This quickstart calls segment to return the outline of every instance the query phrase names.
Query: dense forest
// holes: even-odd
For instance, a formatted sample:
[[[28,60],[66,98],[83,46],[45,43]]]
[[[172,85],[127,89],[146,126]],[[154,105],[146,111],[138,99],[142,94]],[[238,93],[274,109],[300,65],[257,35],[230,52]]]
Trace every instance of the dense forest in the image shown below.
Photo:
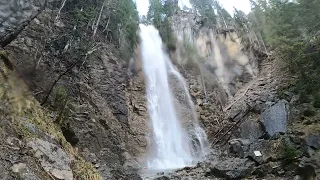
[[[279,0],[265,1],[259,0],[257,1],[251,1],[252,10],[247,16],[243,16],[243,14],[235,9],[235,21],[238,27],[242,27],[242,31],[246,31],[253,34],[260,39],[260,41],[265,43],[269,50],[271,51],[286,64],[286,66],[293,77],[293,82],[291,82],[291,86],[301,95],[300,97],[302,101],[314,101],[315,106],[319,106],[319,91],[320,85],[318,79],[320,71],[320,66],[319,62],[320,52],[320,24],[317,19],[320,17],[320,0],[299,0],[295,2],[289,1],[277,1]]]

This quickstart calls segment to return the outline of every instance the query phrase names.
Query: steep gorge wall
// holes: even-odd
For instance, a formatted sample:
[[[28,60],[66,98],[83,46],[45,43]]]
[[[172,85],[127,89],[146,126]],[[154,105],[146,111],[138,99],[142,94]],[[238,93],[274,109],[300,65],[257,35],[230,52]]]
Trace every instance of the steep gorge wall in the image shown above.
[[[55,105],[56,98],[59,94],[59,86],[67,92],[68,107],[61,111],[54,109],[51,112],[53,120],[60,126],[66,138],[82,155],[86,160],[93,163],[103,173],[112,168],[124,166],[128,168],[140,168],[143,164],[146,153],[149,130],[149,121],[146,103],[144,80],[138,46],[136,50],[135,63],[131,64],[122,60],[119,55],[119,49],[101,35],[97,35],[98,43],[83,54],[83,43],[81,38],[73,39],[74,27],[70,27],[68,19],[63,19],[58,23],[52,22],[57,13],[47,10],[35,19],[19,37],[6,48],[10,58],[18,70],[20,75],[26,82],[36,98],[41,102],[45,99],[53,83],[57,82],[45,105],[49,108]],[[196,107],[198,116],[209,136],[216,133],[221,122],[221,112],[223,107],[229,99],[230,94],[234,94],[249,78],[242,76],[246,80],[234,80],[236,76],[228,74],[224,76],[223,72],[232,72],[244,69],[249,64],[252,69],[256,68],[254,58],[249,56],[248,62],[239,67],[237,59],[241,59],[241,55],[249,52],[240,53],[241,45],[234,32],[226,32],[208,28],[201,25],[201,18],[193,14],[187,13],[181,11],[172,18],[172,25],[177,38],[177,50],[172,56],[172,60],[188,82],[190,92]],[[176,97],[177,103],[183,106],[180,110],[185,112],[183,119],[191,119],[190,107],[186,106],[185,97]],[[220,63],[226,71],[219,69],[218,62],[215,58],[214,47],[219,47],[219,52],[229,59]],[[226,84],[222,84],[226,77],[230,82]],[[226,90],[234,88],[229,95]],[[173,87],[179,92],[182,87]],[[65,118],[59,119],[63,113]],[[236,85],[239,81],[241,85]]]
[[[209,138],[219,131],[222,121],[224,121],[224,115],[223,108],[227,106],[228,101],[242,88],[259,74],[259,65],[262,58],[258,56],[259,50],[255,49],[254,45],[249,43],[245,37],[238,36],[236,29],[229,28],[209,27],[203,25],[203,19],[199,16],[190,12],[178,11],[175,15],[171,17],[170,21],[172,25],[172,29],[176,40],[176,51],[171,51],[170,54],[173,61],[188,81],[190,91],[197,108],[198,117],[203,124],[208,134]]]
[[[201,17],[189,12],[178,11],[170,20],[176,41],[176,50],[168,52],[174,64],[186,80],[193,101],[195,105],[197,116],[208,135],[209,139],[220,130],[221,123],[225,120],[223,109],[234,95],[259,73],[259,59],[254,52],[254,48],[247,44],[246,39],[238,37],[234,29],[229,29],[211,28],[203,26]],[[192,109],[189,105],[185,96],[183,86],[174,74],[170,74],[170,82],[174,95],[177,109],[183,117],[179,117],[184,123],[186,127],[190,126],[193,119]],[[140,55],[139,45],[136,49],[134,58],[130,62],[130,71],[133,77],[131,83],[136,84],[143,82],[141,53]],[[148,119],[144,119],[144,124],[149,125]],[[148,134],[146,130],[144,134]],[[147,128],[141,131],[149,129]]]
[[[143,79],[139,78],[133,83],[129,82],[127,66],[126,62],[120,58],[118,47],[116,47],[101,35],[96,35],[98,40],[95,46],[90,47],[88,52],[83,52],[83,46],[90,46],[90,44],[81,44],[83,39],[73,39],[73,31],[68,19],[62,19],[58,24],[53,22],[56,12],[47,9],[24,30],[15,41],[6,47],[6,52],[16,68],[20,76],[28,86],[40,103],[44,102],[54,83],[56,83],[44,104],[50,110],[53,121],[59,125],[65,137],[79,152],[86,160],[93,163],[103,173],[110,169],[124,166],[128,168],[139,168],[142,160],[138,159],[144,154],[147,145],[144,130],[146,125],[147,113],[145,103]],[[65,99],[67,103],[55,108],[60,91],[66,92]]]
[[[231,87],[245,74],[249,74],[249,76],[253,76],[257,75],[259,71],[258,64],[259,59],[255,55],[253,45],[249,44],[245,38],[238,36],[236,29],[231,28],[209,27],[203,25],[203,20],[198,15],[191,13],[182,11],[178,11],[176,15],[171,18],[172,28],[177,40],[176,43],[177,50],[173,56],[177,64],[185,67],[194,66],[190,68],[210,71],[214,77],[208,77],[209,80],[216,77],[218,82],[226,92],[228,96],[232,97],[239,87]],[[248,81],[248,77],[246,77],[246,81]],[[233,91],[232,88],[236,88]]]

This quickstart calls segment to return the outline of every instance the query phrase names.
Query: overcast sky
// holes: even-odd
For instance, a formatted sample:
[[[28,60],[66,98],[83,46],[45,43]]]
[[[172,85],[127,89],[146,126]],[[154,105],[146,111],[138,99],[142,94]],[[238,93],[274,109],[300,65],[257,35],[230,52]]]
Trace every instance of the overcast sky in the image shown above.
[[[246,13],[248,13],[250,10],[250,5],[249,0],[219,0],[219,1],[228,12],[232,15],[233,15],[233,7],[235,7],[240,10],[241,10]],[[148,10],[148,4],[149,0],[136,0],[137,7],[140,15],[146,15]],[[181,6],[183,5],[190,6],[189,0],[179,0],[179,5]]]

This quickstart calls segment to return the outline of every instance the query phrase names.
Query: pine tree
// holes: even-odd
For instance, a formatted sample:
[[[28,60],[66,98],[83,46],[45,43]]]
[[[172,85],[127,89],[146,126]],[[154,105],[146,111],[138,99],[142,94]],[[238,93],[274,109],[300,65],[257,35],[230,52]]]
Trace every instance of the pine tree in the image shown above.
[[[213,7],[214,3],[214,1],[212,0],[190,0],[190,2],[196,10],[201,16],[205,18],[204,25],[209,26],[211,26],[216,25],[217,21],[217,18]]]
[[[159,29],[160,25],[161,27],[162,21],[163,8],[162,1],[160,0],[150,0],[149,3],[149,7],[148,11],[147,16],[148,21],[151,21],[154,25],[156,27]]]
[[[319,21],[320,15],[320,0],[299,0],[295,2],[287,0],[271,0],[267,1],[263,0],[251,0],[252,7],[252,11],[248,16],[249,22],[255,32],[259,32],[266,41],[269,46],[276,50],[278,56],[285,61],[290,71],[296,76],[294,89],[301,95],[303,101],[310,99],[316,101],[320,96],[319,92],[320,84],[318,77],[320,77],[320,65],[319,61],[320,55],[320,25]]]

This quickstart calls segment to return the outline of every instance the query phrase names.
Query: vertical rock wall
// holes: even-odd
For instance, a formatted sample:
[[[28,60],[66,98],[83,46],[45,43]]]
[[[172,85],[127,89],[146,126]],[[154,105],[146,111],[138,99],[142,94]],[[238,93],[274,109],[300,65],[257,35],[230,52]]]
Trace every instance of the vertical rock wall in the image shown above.
[[[69,142],[76,147],[86,160],[93,163],[102,173],[108,168],[125,166],[129,168],[135,168],[140,167],[142,160],[138,159],[144,154],[147,145],[145,136],[147,128],[147,112],[145,103],[143,79],[139,78],[129,80],[126,62],[120,58],[119,51],[113,44],[109,43],[101,36],[97,48],[83,57],[83,52],[78,52],[81,47],[81,39],[72,39],[72,30],[67,19],[62,19],[63,26],[58,26],[54,24],[51,17],[55,17],[55,14],[49,14],[47,10],[31,23],[19,36],[16,40],[6,47],[10,59],[18,70],[20,76],[25,82],[40,103],[44,100],[53,83],[63,74],[50,94],[48,100],[45,104],[52,115],[52,120],[61,125],[61,130]],[[50,108],[55,102],[58,91],[57,87],[66,90],[68,105],[65,109],[68,113],[63,120],[58,120],[61,112]],[[74,67],[67,71],[72,65]]]
[[[187,67],[191,66],[192,70],[196,69],[197,72],[190,72],[192,73],[205,75],[202,71],[212,72],[205,74],[209,75],[204,79],[212,81],[225,91],[225,93],[220,95],[229,98],[233,96],[240,87],[242,82],[241,81],[247,82],[250,78],[258,73],[257,61],[250,50],[245,49],[245,40],[237,35],[234,29],[226,29],[214,28],[203,26],[202,18],[197,15],[192,13],[182,11],[178,11],[171,19],[172,28],[177,40],[176,47],[177,50],[173,56],[177,64],[181,66]]]

